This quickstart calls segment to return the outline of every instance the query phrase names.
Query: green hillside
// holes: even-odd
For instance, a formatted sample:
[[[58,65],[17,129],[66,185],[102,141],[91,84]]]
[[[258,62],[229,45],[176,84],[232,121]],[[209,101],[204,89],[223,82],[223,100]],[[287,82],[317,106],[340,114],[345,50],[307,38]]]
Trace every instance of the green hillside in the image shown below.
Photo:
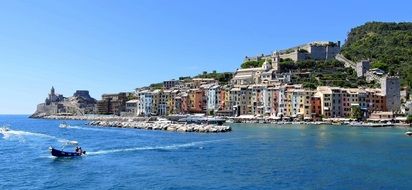
[[[346,57],[354,61],[358,61],[364,59],[370,59],[372,62],[372,67],[382,69],[391,74],[399,74],[401,77],[402,85],[408,85],[411,89],[412,85],[412,22],[396,23],[373,22],[369,22],[365,24],[352,29],[348,35],[348,37],[342,49],[342,54]]]

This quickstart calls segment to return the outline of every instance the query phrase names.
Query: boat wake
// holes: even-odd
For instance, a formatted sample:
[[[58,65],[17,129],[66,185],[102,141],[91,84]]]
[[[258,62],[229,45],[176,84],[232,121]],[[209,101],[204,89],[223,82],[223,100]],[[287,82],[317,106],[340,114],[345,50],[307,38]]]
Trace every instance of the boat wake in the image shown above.
[[[60,142],[67,142],[68,140],[45,134],[41,133],[31,132],[26,131],[14,130],[9,129],[6,131],[1,131],[0,133],[3,134],[3,139],[10,139],[14,138],[21,139],[27,137],[35,137],[39,138],[52,140],[56,140]]]
[[[209,143],[219,142],[224,141],[229,139],[218,139],[220,140],[200,141],[187,143],[181,144],[175,144],[163,146],[150,146],[138,147],[126,148],[118,149],[104,150],[87,152],[87,155],[99,155],[115,153],[124,152],[140,151],[147,150],[176,150],[181,148],[192,147],[201,145]],[[202,148],[204,147],[199,147]]]

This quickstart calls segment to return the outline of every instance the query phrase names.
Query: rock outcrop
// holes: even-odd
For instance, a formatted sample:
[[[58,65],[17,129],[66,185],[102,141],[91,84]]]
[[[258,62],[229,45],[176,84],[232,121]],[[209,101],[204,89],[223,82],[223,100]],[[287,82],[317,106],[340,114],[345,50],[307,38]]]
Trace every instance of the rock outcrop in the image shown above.
[[[88,94],[90,93],[86,90],[77,90],[73,96],[67,98],[61,95],[55,93],[54,87],[53,86],[50,92],[44,103],[38,104],[37,108],[34,114],[29,117],[34,118],[42,118],[47,116],[56,115],[73,115],[75,116],[95,113],[97,101]]]

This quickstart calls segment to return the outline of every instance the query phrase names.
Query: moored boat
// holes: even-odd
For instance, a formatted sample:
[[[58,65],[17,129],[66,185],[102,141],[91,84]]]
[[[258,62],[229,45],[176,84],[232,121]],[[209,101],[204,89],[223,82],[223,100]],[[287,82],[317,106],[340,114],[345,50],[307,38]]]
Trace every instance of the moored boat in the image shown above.
[[[412,131],[409,131],[405,132],[405,135],[410,136],[412,136]]]

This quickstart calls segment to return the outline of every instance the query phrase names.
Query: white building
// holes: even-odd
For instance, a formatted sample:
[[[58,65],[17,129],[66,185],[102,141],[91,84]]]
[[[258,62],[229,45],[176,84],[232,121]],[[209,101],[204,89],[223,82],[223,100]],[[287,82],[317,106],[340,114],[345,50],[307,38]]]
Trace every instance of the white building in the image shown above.
[[[207,103],[207,110],[209,111],[214,110],[212,111],[217,111],[219,109],[219,105],[220,99],[219,101],[220,86],[214,84],[210,86],[206,89]]]
[[[152,110],[152,104],[153,96],[149,90],[142,90],[144,91],[137,92],[138,98],[139,99],[137,111],[137,115],[149,116],[151,114]]]

